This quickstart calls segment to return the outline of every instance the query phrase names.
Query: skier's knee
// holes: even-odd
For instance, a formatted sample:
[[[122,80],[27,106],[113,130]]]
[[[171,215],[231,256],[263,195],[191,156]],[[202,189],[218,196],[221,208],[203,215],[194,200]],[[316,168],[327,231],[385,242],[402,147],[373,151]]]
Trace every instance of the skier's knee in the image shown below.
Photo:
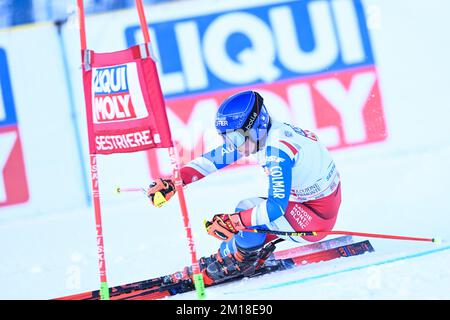
[[[245,232],[241,232],[234,237],[235,241],[235,246],[240,249],[245,250],[249,250],[251,251],[260,249],[264,244],[267,235],[262,233]]]
[[[234,254],[239,248],[242,251],[253,251],[258,250],[264,245],[267,235],[262,233],[244,232],[241,231],[232,238],[231,240],[222,242],[220,246],[220,251],[223,256],[230,254]]]

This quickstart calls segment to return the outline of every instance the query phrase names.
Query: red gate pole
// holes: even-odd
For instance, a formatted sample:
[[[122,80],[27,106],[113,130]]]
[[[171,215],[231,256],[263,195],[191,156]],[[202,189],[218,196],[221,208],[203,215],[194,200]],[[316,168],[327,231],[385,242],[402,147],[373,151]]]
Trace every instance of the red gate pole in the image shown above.
[[[106,269],[106,264],[104,250],[104,246],[102,226],[101,211],[99,187],[98,174],[98,167],[96,154],[90,154],[91,181],[92,193],[95,217],[97,240],[98,264],[100,279],[100,296],[102,300],[109,300],[109,290],[107,282]],[[77,0],[78,12],[79,16],[80,36],[81,49],[83,54],[87,48],[85,22],[84,5],[83,0]]]
[[[172,166],[173,166],[173,175],[175,186],[178,196],[180,207],[182,213],[184,226],[186,231],[186,235],[188,242],[192,265],[193,279],[197,294],[198,299],[203,299],[206,297],[203,276],[202,276],[196,255],[196,251],[186,203],[180,171],[176,148],[174,143],[171,144],[174,146],[169,148],[169,154]],[[140,23],[144,38],[145,43],[150,44],[150,38],[147,23],[143,6],[142,0],[136,0],[136,6],[138,11]]]

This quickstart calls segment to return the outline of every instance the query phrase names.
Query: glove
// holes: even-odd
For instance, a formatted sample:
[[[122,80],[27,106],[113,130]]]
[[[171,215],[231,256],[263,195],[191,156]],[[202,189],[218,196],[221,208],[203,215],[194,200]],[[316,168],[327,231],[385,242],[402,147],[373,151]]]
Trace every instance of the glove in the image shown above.
[[[171,179],[165,179],[159,178],[152,182],[147,190],[147,195],[150,199],[153,205],[157,207],[161,207],[163,205],[174,195],[176,191],[174,183]]]
[[[247,229],[243,224],[239,213],[235,213],[233,214],[220,214],[213,217],[211,221],[205,221],[205,226],[208,233],[210,235],[217,238],[217,239],[226,241],[231,240],[232,237],[241,230]]]

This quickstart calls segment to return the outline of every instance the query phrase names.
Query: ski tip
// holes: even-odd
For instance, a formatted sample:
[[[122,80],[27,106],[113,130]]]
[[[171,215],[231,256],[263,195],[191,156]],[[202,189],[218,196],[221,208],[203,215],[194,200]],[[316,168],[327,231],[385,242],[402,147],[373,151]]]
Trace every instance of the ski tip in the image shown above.
[[[120,187],[117,187],[116,189],[116,193],[119,194],[120,194],[121,190]]]
[[[432,241],[433,242],[439,245],[447,242],[446,241],[446,240],[439,238],[433,238]]]

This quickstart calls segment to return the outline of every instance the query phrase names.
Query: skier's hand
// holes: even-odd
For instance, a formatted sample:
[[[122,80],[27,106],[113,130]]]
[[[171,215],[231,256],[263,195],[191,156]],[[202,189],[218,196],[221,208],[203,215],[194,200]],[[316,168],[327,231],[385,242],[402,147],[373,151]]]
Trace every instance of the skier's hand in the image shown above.
[[[208,234],[213,236],[220,240],[228,241],[237,233],[241,230],[247,229],[243,224],[239,212],[234,214],[220,214],[213,217],[211,221],[205,221],[205,226]]]
[[[150,199],[153,205],[157,207],[161,207],[163,205],[174,195],[176,191],[174,183],[171,179],[165,179],[159,178],[152,182],[147,190],[147,195]]]

